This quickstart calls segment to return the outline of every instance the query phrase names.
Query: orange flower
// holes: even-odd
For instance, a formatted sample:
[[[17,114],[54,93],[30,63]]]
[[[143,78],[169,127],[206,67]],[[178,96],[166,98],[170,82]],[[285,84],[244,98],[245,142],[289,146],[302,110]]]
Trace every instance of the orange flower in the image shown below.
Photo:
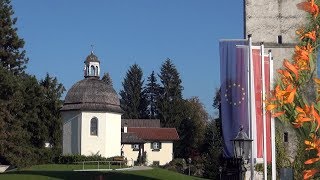
[[[299,108],[301,107],[296,107],[296,110],[298,113],[297,117],[294,122],[291,123],[297,128],[301,127],[304,124],[302,123],[308,122],[313,120],[313,119],[309,117],[313,115],[311,115],[314,110],[313,111],[313,106],[310,107],[306,105],[304,108],[305,109]]]
[[[310,170],[305,170],[303,173],[303,179],[305,180],[309,179],[315,175],[316,173],[320,171],[320,170],[316,169],[312,169]]]
[[[277,105],[275,104],[270,104],[266,106],[266,110],[269,111],[273,110],[273,109],[277,108]]]
[[[317,5],[314,2],[314,0],[309,1],[311,2],[302,2],[298,4],[297,5],[298,9],[304,10],[304,11],[308,12],[313,15],[314,19],[315,18],[317,17],[319,13],[319,9]]]
[[[318,78],[314,78],[315,83],[319,86],[320,86],[320,79]],[[317,89],[318,93],[320,92],[320,88]]]
[[[297,69],[304,70],[308,70],[309,68],[309,54],[313,52],[313,49],[311,45],[309,44],[305,45],[307,46],[295,46],[295,53],[293,58],[294,58],[296,64],[295,64]]]
[[[312,41],[316,41],[316,31],[314,30],[312,31],[307,33],[302,36],[301,38],[308,38],[312,40]]]
[[[313,49],[311,45],[309,44],[306,46],[295,46],[295,54],[294,58],[295,60],[299,59],[307,61],[309,61],[309,54],[312,53]]]
[[[287,59],[284,59],[283,64],[285,67],[295,74],[295,76],[298,80],[298,71],[294,65],[290,63]]]
[[[305,143],[307,146],[306,150],[315,150],[317,151],[317,155],[318,157],[307,159],[309,160],[305,161],[305,164],[310,164],[314,163],[318,161],[320,161],[320,138],[316,138],[318,137],[314,135],[310,136],[312,137],[312,141],[306,140],[305,139]]]
[[[284,112],[286,111],[280,111],[282,112],[277,112],[272,114],[272,117],[278,117],[286,113]]]
[[[280,86],[278,84],[275,89],[274,94],[277,100],[280,101],[280,104],[285,104],[292,103],[294,99],[294,97],[296,93],[296,88],[293,88],[292,84],[290,84],[290,86],[289,84],[285,90],[281,90]]]
[[[292,103],[294,99],[294,97],[296,93],[296,89],[295,87],[294,89],[292,85],[290,85],[286,88],[285,92],[286,90],[286,98],[284,102],[285,103]]]

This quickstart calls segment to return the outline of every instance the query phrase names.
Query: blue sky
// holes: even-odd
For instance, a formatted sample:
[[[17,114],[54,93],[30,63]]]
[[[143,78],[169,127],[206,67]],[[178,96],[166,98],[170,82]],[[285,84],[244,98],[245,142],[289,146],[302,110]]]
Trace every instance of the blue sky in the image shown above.
[[[12,0],[15,15],[18,19],[17,26],[20,37],[24,38],[27,55],[30,59],[26,70],[40,79],[44,77],[47,72],[58,79],[68,90],[72,85],[83,78],[83,61],[90,52],[92,43],[94,47],[94,52],[100,59],[102,72],[109,72],[113,80],[114,87],[118,93],[122,86],[122,82],[128,68],[135,63],[142,67],[145,79],[153,70],[158,73],[161,65],[166,58],[170,58],[176,66],[180,73],[184,88],[183,95],[185,99],[194,96],[198,96],[211,116],[215,113],[212,104],[215,89],[220,86],[219,63],[219,52],[218,43],[220,39],[243,38],[243,0],[237,0],[135,0],[54,0],[29,1]]]

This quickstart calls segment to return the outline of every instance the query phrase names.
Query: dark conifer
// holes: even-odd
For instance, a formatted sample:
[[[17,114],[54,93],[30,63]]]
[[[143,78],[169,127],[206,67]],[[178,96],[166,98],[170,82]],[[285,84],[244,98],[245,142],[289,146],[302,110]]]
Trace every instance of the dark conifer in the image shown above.
[[[157,82],[157,80],[154,71],[152,71],[152,72],[148,78],[148,80],[147,78],[148,83],[146,86],[145,93],[146,91],[147,103],[148,107],[147,108],[147,112],[149,119],[154,119],[158,118],[158,112],[157,103],[157,99],[159,99],[160,94],[160,86]]]
[[[170,59],[168,59],[162,64],[159,76],[162,85],[160,89],[160,96],[157,103],[159,112],[159,117],[161,121],[161,125],[164,127],[174,127],[178,128],[180,124],[182,117],[181,118],[180,114],[182,111],[183,102],[182,101],[182,92],[183,88],[181,84],[182,84],[182,82],[180,78],[180,75],[175,66]]]
[[[111,78],[109,74],[110,73],[104,73],[103,77],[100,79],[103,81],[109,86],[113,86],[113,83]]]
[[[127,72],[123,82],[122,81],[123,90],[120,91],[120,95],[121,97],[120,101],[121,107],[125,112],[122,117],[125,118],[129,118],[133,119],[140,118],[146,118],[146,99],[145,94],[143,89],[143,85],[144,81],[142,80],[143,74],[142,69],[136,64],[135,64],[131,66]]]
[[[10,0],[1,0],[0,3],[0,64],[5,68],[11,71],[15,74],[23,72],[26,66],[25,66],[29,59],[25,57],[25,50],[23,50],[24,44],[25,43],[23,39],[19,38],[17,31],[17,29],[15,26],[17,19],[12,17],[14,13],[12,6],[10,3]]]

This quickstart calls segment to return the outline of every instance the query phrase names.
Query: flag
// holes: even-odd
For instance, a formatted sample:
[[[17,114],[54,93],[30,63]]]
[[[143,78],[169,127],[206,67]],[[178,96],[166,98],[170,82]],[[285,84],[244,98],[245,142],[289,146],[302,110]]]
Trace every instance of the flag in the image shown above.
[[[248,45],[248,40],[223,40],[219,42],[220,54],[220,72],[221,94],[221,116],[224,145],[223,151],[225,157],[233,157],[233,145],[231,140],[235,138],[239,130],[240,125],[244,126],[244,130],[248,135],[249,129],[248,106],[248,91],[247,87],[248,67],[248,48],[237,48],[237,45]]]
[[[256,155],[254,157],[262,159],[263,157],[263,140],[264,142],[263,134],[264,130],[263,123],[263,118],[265,118],[266,139],[267,161],[271,163],[271,130],[270,132],[271,126],[271,117],[270,113],[266,113],[262,110],[265,108],[263,104],[264,99],[263,98],[263,93],[266,95],[270,92],[270,71],[269,56],[264,54],[262,59],[261,56],[261,51],[260,46],[254,46],[252,49],[253,76],[254,82],[254,101],[255,107],[254,106],[255,114],[255,126],[253,129],[254,139],[255,139],[254,143]],[[262,68],[262,60],[264,65],[264,73],[263,75]],[[265,89],[265,93],[263,90],[263,85]],[[264,76],[264,83],[263,80],[262,76]]]

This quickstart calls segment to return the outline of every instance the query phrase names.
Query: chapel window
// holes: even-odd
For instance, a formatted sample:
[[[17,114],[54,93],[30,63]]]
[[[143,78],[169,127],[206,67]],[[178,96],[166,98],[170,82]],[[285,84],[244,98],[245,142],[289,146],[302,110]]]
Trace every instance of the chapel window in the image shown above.
[[[90,135],[95,136],[99,135],[98,134],[98,119],[95,117],[91,119],[90,126]]]

